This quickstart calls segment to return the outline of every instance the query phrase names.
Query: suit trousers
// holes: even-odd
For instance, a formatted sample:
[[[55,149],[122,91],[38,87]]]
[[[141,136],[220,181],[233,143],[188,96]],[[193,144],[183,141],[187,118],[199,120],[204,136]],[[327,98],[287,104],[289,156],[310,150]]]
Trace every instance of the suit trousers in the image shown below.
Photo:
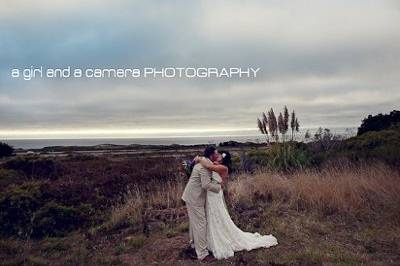
[[[190,204],[186,203],[186,207],[188,212],[189,222],[189,232],[190,238],[193,242],[198,259],[201,260],[206,257],[209,253],[207,249],[207,239],[206,234],[207,224],[204,206],[194,206]]]

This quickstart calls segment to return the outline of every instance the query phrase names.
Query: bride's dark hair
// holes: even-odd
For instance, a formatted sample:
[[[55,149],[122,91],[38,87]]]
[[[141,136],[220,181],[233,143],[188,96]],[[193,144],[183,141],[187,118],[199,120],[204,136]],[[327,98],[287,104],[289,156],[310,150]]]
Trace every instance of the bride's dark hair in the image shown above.
[[[231,158],[231,154],[227,151],[219,151],[222,156],[222,160],[221,164],[225,165],[228,169],[228,172],[231,173],[232,169],[231,167],[232,163]]]

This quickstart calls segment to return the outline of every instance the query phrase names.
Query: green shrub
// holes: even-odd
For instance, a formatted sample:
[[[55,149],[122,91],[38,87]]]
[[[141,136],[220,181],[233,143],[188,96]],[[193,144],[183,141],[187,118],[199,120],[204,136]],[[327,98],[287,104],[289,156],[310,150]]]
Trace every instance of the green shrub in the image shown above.
[[[370,115],[362,121],[362,123],[358,129],[358,131],[357,135],[359,136],[368,132],[377,131],[381,131],[389,128],[394,125],[398,123],[400,123],[400,111],[396,110],[394,110],[388,114],[379,114],[374,116]]]
[[[19,171],[25,175],[29,178],[42,178],[57,179],[60,173],[61,167],[58,163],[51,159],[44,158],[30,157],[17,157],[17,158],[10,160],[5,163],[5,168]]]
[[[20,174],[16,171],[2,168],[0,168],[0,190],[1,190],[7,187],[8,185],[21,183],[24,179],[24,176]]]
[[[271,148],[265,151],[257,151],[249,153],[249,157],[259,166],[278,171],[292,171],[297,169],[301,169],[310,165],[310,157],[305,149],[304,145],[297,143],[285,143],[283,144],[277,143],[273,145],[272,144]]]
[[[354,160],[372,159],[376,159],[384,161],[387,163],[396,165],[400,163],[400,125],[396,125],[389,129],[375,132],[368,132],[358,136],[346,140],[343,149],[337,151],[338,154],[342,155]]]
[[[29,237],[32,232],[32,225],[31,220],[34,213],[37,209],[39,209],[42,203],[42,195],[40,189],[40,185],[37,183],[27,183],[20,186],[11,186],[4,191],[0,193],[0,210],[1,208],[0,216],[0,231],[1,235],[8,236],[16,235],[22,237]]]
[[[0,193],[0,234],[3,236],[17,236],[23,238],[41,238],[45,236],[63,236],[67,232],[86,224],[93,213],[93,208],[88,204],[82,204],[76,207],[64,205],[50,200],[44,192],[44,187],[49,184],[37,181],[35,182],[27,182],[18,186],[10,186]]]
[[[64,236],[66,232],[70,231],[78,227],[83,222],[82,217],[80,213],[76,208],[62,205],[58,204],[54,202],[50,202],[45,205],[36,212],[34,214],[32,218],[32,236],[36,238],[40,238],[45,236],[49,236],[54,237]]]
[[[11,156],[12,155],[14,151],[13,147],[5,143],[1,142],[0,143],[0,158],[5,157]]]

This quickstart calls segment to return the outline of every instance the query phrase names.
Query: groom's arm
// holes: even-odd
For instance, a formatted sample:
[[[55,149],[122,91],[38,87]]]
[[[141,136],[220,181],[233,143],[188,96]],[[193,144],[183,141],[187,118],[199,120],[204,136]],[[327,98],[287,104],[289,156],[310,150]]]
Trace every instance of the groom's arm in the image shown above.
[[[203,189],[217,193],[221,190],[221,186],[222,185],[211,182],[210,171],[203,167],[202,166],[199,170],[199,174],[201,179],[201,185]]]

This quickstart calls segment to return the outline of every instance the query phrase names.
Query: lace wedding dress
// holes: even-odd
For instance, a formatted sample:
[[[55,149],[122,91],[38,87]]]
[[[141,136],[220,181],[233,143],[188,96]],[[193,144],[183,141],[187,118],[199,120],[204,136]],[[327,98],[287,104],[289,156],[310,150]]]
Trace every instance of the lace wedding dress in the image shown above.
[[[207,242],[208,248],[213,254],[215,258],[220,259],[228,258],[234,256],[235,251],[247,250],[248,251],[254,249],[263,247],[267,248],[278,244],[277,239],[272,235],[261,235],[258,233],[254,233],[244,232],[235,225],[230,216],[226,207],[222,189],[219,193],[209,192],[207,194],[206,205],[207,227]],[[221,178],[217,173],[213,172],[213,179],[217,180],[221,180]]]

